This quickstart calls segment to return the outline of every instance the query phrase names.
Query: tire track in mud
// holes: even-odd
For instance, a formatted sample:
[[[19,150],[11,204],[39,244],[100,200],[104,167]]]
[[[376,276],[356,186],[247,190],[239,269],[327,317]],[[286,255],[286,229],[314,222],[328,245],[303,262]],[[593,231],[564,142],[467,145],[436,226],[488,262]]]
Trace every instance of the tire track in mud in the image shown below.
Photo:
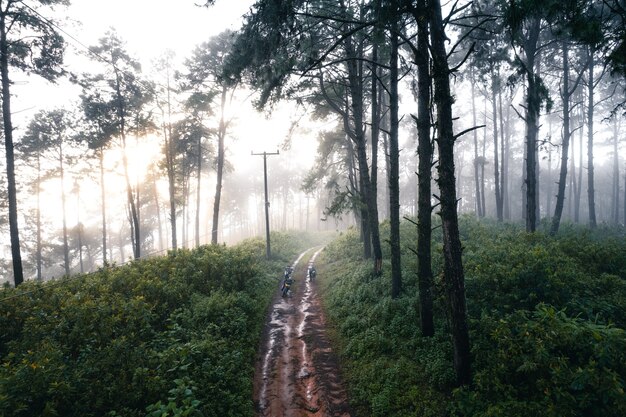
[[[309,279],[308,268],[296,268],[309,249],[298,256],[293,265],[295,282],[292,286],[293,292],[291,296],[283,298],[278,290],[274,297],[265,328],[255,370],[254,395],[256,416],[263,417],[350,417],[347,396],[339,373],[337,359],[332,350],[325,332],[325,322],[317,293],[315,280]],[[308,260],[308,266],[312,265],[322,249],[318,249]]]

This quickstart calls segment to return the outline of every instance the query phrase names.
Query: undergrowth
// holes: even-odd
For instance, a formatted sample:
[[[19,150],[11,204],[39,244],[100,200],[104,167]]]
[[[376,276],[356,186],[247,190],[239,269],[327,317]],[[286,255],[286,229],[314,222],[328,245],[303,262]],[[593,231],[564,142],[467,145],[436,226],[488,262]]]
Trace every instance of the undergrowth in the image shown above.
[[[566,224],[555,239],[542,232],[528,234],[516,225],[479,222],[470,218],[461,218],[461,225],[472,355],[473,384],[461,389],[454,388],[452,350],[441,280],[441,253],[440,236],[434,236],[433,255],[436,333],[432,338],[422,337],[419,328],[419,312],[415,254],[410,250],[416,248],[416,232],[411,222],[402,223],[403,291],[399,299],[391,300],[390,264],[385,263],[383,276],[374,276],[371,263],[361,260],[360,245],[356,231],[348,231],[328,246],[319,262],[319,275],[323,290],[323,299],[341,357],[353,407],[358,416],[485,416],[591,416],[616,417],[626,415],[626,332],[626,241],[623,228],[592,231]],[[388,232],[387,224],[382,224],[382,239]]]
[[[291,262],[301,250],[321,242],[318,236],[276,233],[272,235],[273,260],[265,261],[265,243],[259,239],[248,240],[235,247],[210,246],[172,251],[166,256],[136,261],[123,266],[105,268],[96,273],[44,284],[28,282],[17,288],[0,292],[0,416],[128,417],[141,416],[253,416],[252,381],[254,360],[265,312],[284,265]]]

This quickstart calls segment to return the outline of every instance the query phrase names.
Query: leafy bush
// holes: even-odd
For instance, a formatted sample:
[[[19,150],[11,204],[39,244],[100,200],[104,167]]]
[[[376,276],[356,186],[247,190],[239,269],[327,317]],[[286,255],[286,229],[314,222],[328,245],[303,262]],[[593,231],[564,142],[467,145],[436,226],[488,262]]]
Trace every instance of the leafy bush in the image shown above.
[[[594,232],[567,224],[556,238],[540,232],[528,235],[519,225],[482,222],[464,216],[460,222],[463,245],[474,381],[468,388],[454,389],[452,350],[441,287],[441,253],[440,236],[433,236],[433,268],[436,279],[435,321],[437,331],[434,337],[425,338],[420,335],[415,256],[409,250],[416,247],[416,232],[413,224],[406,222],[402,225],[403,267],[403,293],[396,301],[390,298],[389,264],[385,262],[383,276],[372,276],[370,262],[362,261],[358,233],[350,231],[328,245],[318,268],[335,342],[340,352],[353,407],[362,416],[599,416],[609,417],[626,415],[625,377],[626,370],[626,242],[623,229],[602,229]],[[383,242],[389,228],[382,224]]]
[[[564,312],[545,305],[539,305],[534,312],[519,311],[497,321],[483,315],[480,320],[481,332],[475,332],[474,350],[476,361],[475,365],[474,388],[457,392],[457,410],[461,415],[482,416],[506,415],[513,417],[527,416],[533,411],[542,416],[617,416],[626,415],[626,401],[623,377],[626,373],[626,336],[624,330],[567,316]]]
[[[266,308],[284,265],[317,238],[309,236],[295,238],[287,234],[273,234],[273,261],[266,261],[263,240],[252,239],[232,248],[221,246],[205,246],[192,250],[171,251],[167,256],[131,262],[123,266],[103,269],[97,273],[45,284],[29,283],[2,292],[0,304],[0,416],[125,416],[249,416],[253,414],[252,395],[253,364]]]

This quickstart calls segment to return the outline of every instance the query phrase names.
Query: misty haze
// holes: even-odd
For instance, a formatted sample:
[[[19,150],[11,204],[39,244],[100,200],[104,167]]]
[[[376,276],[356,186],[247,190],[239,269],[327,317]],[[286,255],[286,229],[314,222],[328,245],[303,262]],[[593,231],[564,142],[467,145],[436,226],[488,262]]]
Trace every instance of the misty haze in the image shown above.
[[[0,0],[0,70],[3,146],[0,219],[0,416],[611,416],[626,416],[626,5],[623,0],[547,1],[542,2],[405,0],[336,1],[118,0]]]

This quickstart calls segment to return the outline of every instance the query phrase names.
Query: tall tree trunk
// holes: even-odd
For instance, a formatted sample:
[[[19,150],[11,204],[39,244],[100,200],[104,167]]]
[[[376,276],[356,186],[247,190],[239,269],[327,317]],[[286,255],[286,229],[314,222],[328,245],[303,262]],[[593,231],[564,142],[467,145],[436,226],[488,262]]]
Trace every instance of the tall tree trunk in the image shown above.
[[[139,259],[141,255],[140,244],[140,233],[138,212],[134,197],[134,195],[130,181],[128,169],[128,160],[126,152],[125,135],[122,133],[123,163],[126,182],[126,190],[130,213],[131,227],[131,238],[133,249],[133,255],[135,259]]]
[[[390,195],[390,235],[391,257],[392,298],[398,298],[402,288],[400,237],[400,211],[399,188],[399,153],[398,132],[399,128],[398,91],[398,42],[397,23],[393,22],[390,32],[391,41],[390,62],[390,89],[389,93],[390,105],[390,124],[389,147],[390,171],[388,175],[388,179]]]
[[[167,126],[165,122],[162,125],[165,147],[166,168],[168,180],[169,210],[171,237],[172,249],[176,250],[178,248],[177,237],[177,224],[176,201],[176,145],[172,139],[171,108],[169,76],[169,72],[168,71],[167,88],[167,101],[168,119]]]
[[[385,168],[385,176],[387,177],[390,170],[389,165],[389,154],[388,133],[390,129],[389,124],[389,116],[387,111],[381,116],[382,138],[382,148],[384,156]],[[388,220],[390,216],[389,211],[389,191],[388,187],[384,187],[384,195],[383,193],[384,204],[381,206],[384,207],[384,211],[383,218]],[[388,94],[381,94],[381,108],[389,108],[388,98]]]
[[[118,233],[118,239],[120,251],[120,261],[122,265],[126,262],[123,235],[123,231],[121,228]]]
[[[611,217],[612,221],[615,225],[619,225],[619,202],[620,198],[619,193],[620,188],[619,157],[618,149],[619,139],[619,130],[618,117],[614,117],[613,124],[613,134],[614,138],[613,145],[613,185]]]
[[[36,226],[37,230],[36,237],[36,258],[37,278],[38,282],[43,280],[42,271],[42,232],[41,209],[41,159],[38,153],[36,158],[37,174],[36,190],[37,194],[37,205]]]
[[[157,211],[158,233],[159,250],[161,253],[164,249],[163,238],[164,235],[163,230],[163,226],[160,202],[157,184],[157,180],[156,176],[153,176],[153,191],[155,203],[156,213]]]
[[[537,125],[537,132],[535,148],[535,217],[536,225],[538,225],[540,221],[541,217],[540,190],[540,176],[541,166],[539,162],[540,159],[539,154],[539,134],[540,126],[542,125],[541,120],[541,116],[538,112]],[[536,62],[537,74],[536,80],[541,80],[541,55],[538,50]],[[541,100],[540,102],[539,102],[541,107]]]
[[[371,203],[370,195],[371,191],[371,185],[367,160],[366,144],[364,130],[363,119],[364,107],[363,90],[362,63],[354,59],[348,59],[346,63],[348,74],[351,113],[353,122],[353,133],[352,138],[355,144],[356,156],[358,168],[360,195],[362,209],[361,209],[364,250],[364,259],[372,259],[371,228],[372,221],[378,221],[372,218]],[[352,39],[349,35],[345,40],[345,45],[348,57],[359,57],[354,47]]]
[[[197,148],[198,156],[196,174],[196,201],[195,224],[195,247],[200,247],[200,211],[201,189],[202,165],[202,136],[198,134]]]
[[[283,205],[282,216],[282,220],[281,224],[282,226],[282,230],[285,231],[288,229],[288,201],[289,189],[286,185],[282,187],[282,199]]]
[[[188,218],[189,214],[189,197],[190,191],[189,187],[190,181],[190,175],[186,168],[188,164],[187,158],[184,158],[183,167],[182,182],[182,244],[182,248],[188,248],[189,238],[188,240],[189,224]]]
[[[495,80],[500,78],[499,74],[493,76],[491,85],[492,89],[492,95],[491,99],[492,103],[493,125],[494,160],[494,175],[495,193],[496,215],[499,222],[503,222],[503,209],[500,176],[500,168],[498,148],[498,123],[497,100],[497,91],[498,89]]]
[[[226,86],[222,87],[221,104],[221,114],[218,135],[218,137],[217,175],[215,197],[213,211],[213,217],[211,239],[212,244],[217,244],[218,238],[219,215],[223,177],[223,173],[225,158],[225,146],[226,124],[224,118],[227,91]]]
[[[141,213],[140,206],[141,208],[140,197],[140,193],[141,191],[139,181],[139,176],[135,173],[135,184],[134,188],[136,213],[136,221],[134,221],[136,229],[140,231],[141,217]],[[139,121],[139,115],[137,112],[136,117],[136,126],[135,143],[138,148],[139,142],[139,134],[140,130]],[[141,253],[141,242],[139,239],[139,234],[140,233],[136,234],[137,246],[139,249],[139,253]]]
[[[484,105],[484,120],[483,137],[481,155],[480,162],[480,189],[481,207],[482,217],[486,217],[486,211],[485,174],[485,169],[487,160],[486,157],[487,131],[486,127],[487,125],[487,97],[485,94],[483,103]]]
[[[102,226],[102,247],[103,265],[106,266],[107,264],[107,229],[106,206],[106,190],[105,183],[104,160],[104,148],[100,147],[98,152],[100,175],[101,208]]]
[[[380,241],[378,205],[377,203],[378,187],[378,152],[380,128],[381,108],[381,104],[379,100],[379,95],[378,86],[381,72],[377,63],[378,59],[378,44],[375,39],[372,48],[372,59],[371,72],[372,76],[371,87],[371,153],[371,174],[370,179],[371,185],[370,200],[368,205],[373,211],[371,217],[376,220],[371,222],[372,245],[374,261],[374,274],[379,275],[382,271],[382,250]],[[375,5],[376,13],[379,14],[380,10],[380,0],[376,0]],[[375,28],[377,35],[380,35],[381,29]]]
[[[580,222],[580,210],[582,194],[583,172],[583,149],[584,139],[583,130],[581,127],[579,137],[579,155],[578,173],[575,196],[575,210],[574,215],[576,224]],[[584,125],[584,113],[581,107],[581,126]]]
[[[388,177],[390,170],[389,145],[389,141],[390,121],[389,112],[382,115],[381,122],[383,132],[382,137],[382,148],[384,156],[385,167],[384,172],[385,172],[386,182],[388,182]],[[385,211],[385,219],[390,219],[389,206],[389,201],[390,195],[388,187],[384,187],[384,202],[383,206]],[[383,94],[381,98],[382,106],[384,108],[389,108],[388,98],[388,94]]]
[[[176,201],[176,183],[175,178],[174,155],[173,144],[170,136],[170,139],[166,141],[167,153],[166,159],[168,179],[169,201],[169,207],[170,225],[171,235],[172,249],[176,250],[178,246],[177,241],[177,224]]]
[[[16,287],[24,281],[20,247],[17,206],[17,190],[16,186],[13,137],[13,128],[11,116],[10,99],[9,58],[6,21],[6,14],[0,10],[0,72],[2,88],[2,105],[7,179],[7,185],[9,216],[9,223],[14,283]]]
[[[563,85],[561,94],[563,105],[563,136],[561,150],[561,157],[557,196],[555,210],[551,225],[550,234],[555,235],[558,233],[564,204],[566,183],[567,179],[567,171],[569,151],[569,146],[571,134],[570,123],[570,101],[571,93],[569,90],[569,68],[568,45],[564,41],[562,50],[563,54]]]
[[[77,230],[79,258],[80,273],[82,274],[84,273],[83,252],[83,242],[82,244],[83,226],[80,220],[80,189],[77,183],[75,183],[76,187],[77,217]]]
[[[577,169],[576,161],[575,142],[573,142],[571,148],[571,156],[570,154],[571,163],[570,167],[572,182],[572,198],[570,202],[571,212],[570,219],[577,223],[579,222],[580,194],[581,190],[580,184],[582,180],[582,159],[579,159],[579,164]],[[579,89],[576,100],[581,103],[577,112],[579,129],[579,136],[578,134],[579,144],[580,158],[582,158],[582,149],[584,124],[584,104],[583,89]]]
[[[594,125],[593,121],[594,115],[594,70],[595,62],[594,58],[595,50],[591,47],[589,47],[588,78],[588,100],[587,117],[588,127],[587,156],[588,160],[587,175],[589,218],[589,225],[592,229],[596,228],[595,198],[594,179],[593,140],[594,130]]]
[[[510,210],[510,202],[508,178],[510,146],[510,105],[507,105],[506,116],[506,126],[504,123],[504,116],[501,91],[499,91],[499,107],[501,126],[501,158],[502,162],[501,173],[502,173],[501,180],[501,187],[503,206],[503,215],[504,219],[509,220],[511,219]]]
[[[306,198],[306,210],[305,231],[309,232],[309,227],[310,221],[309,223],[310,217],[310,197],[307,193]]]
[[[431,102],[430,91],[431,86],[428,35],[428,18],[422,14],[426,11],[426,0],[419,0],[418,9],[414,11],[414,16],[418,26],[417,52],[415,59],[418,69],[418,115],[417,119],[418,143],[418,237],[417,247],[418,267],[418,280],[420,315],[420,319],[422,335],[429,337],[434,335],[433,304],[433,278],[431,258],[432,218],[431,189],[433,151],[430,133],[431,120],[430,109]]]
[[[348,172],[348,180],[350,188],[349,190],[353,198],[360,197],[359,185],[356,164],[356,159],[353,141],[349,138],[347,138],[346,145]],[[357,204],[353,204],[353,213],[355,221],[359,226],[361,234],[362,241],[365,227],[362,220],[363,218],[363,207]],[[318,209],[322,207],[318,207]]]
[[[124,175],[126,186],[127,201],[130,209],[131,231],[131,239],[133,247],[133,254],[135,259],[139,259],[141,255],[140,244],[140,236],[139,217],[131,184],[129,175],[128,162],[126,147],[125,110],[124,101],[121,92],[121,83],[119,71],[114,65],[116,80],[116,91],[118,103],[118,114],[120,126],[120,135],[122,143],[122,152]],[[115,62],[115,58],[111,57],[111,62]]]
[[[547,162],[548,164],[547,168],[546,185],[546,212],[548,216],[552,210],[551,206],[552,200],[552,159],[553,151],[552,146],[548,146],[548,157]],[[553,120],[549,119],[549,132],[552,132],[552,121]]]
[[[70,275],[69,249],[68,240],[67,223],[66,204],[66,200],[64,178],[64,169],[63,160],[64,156],[63,151],[61,146],[59,149],[59,164],[61,183],[61,192],[62,214],[63,238],[64,267],[66,277]]]
[[[537,196],[536,192],[537,188],[537,141],[539,128],[538,124],[541,101],[539,94],[540,82],[536,69],[535,55],[537,51],[537,44],[540,31],[540,22],[539,18],[534,18],[531,23],[528,38],[524,41],[525,63],[525,68],[527,79],[527,96],[526,127],[527,131],[526,146],[526,231],[533,232],[536,230],[537,222]]]
[[[442,225],[443,234],[444,278],[450,309],[450,313],[456,381],[459,386],[471,384],[471,357],[464,283],[464,273],[462,259],[462,250],[458,226],[457,203],[455,182],[454,149],[455,136],[453,131],[452,102],[449,78],[450,74],[445,47],[446,38],[441,13],[441,5],[439,0],[432,0],[430,21],[433,57],[433,77],[435,88],[435,101],[437,105],[437,115],[439,162],[438,166]]]
[[[94,258],[91,245],[86,245],[87,250],[87,254],[89,262],[89,266],[88,270],[89,272],[93,272],[94,268]]]
[[[475,194],[475,201],[476,213],[479,218],[482,218],[484,215],[482,211],[482,204],[480,183],[479,174],[479,165],[478,142],[478,132],[476,129],[473,131],[474,147],[474,158],[473,162],[474,170]],[[477,126],[477,118],[476,111],[475,94],[476,96],[475,87],[475,83],[471,81],[472,116],[472,120],[473,126]],[[473,72],[472,68],[470,66],[470,71]]]

